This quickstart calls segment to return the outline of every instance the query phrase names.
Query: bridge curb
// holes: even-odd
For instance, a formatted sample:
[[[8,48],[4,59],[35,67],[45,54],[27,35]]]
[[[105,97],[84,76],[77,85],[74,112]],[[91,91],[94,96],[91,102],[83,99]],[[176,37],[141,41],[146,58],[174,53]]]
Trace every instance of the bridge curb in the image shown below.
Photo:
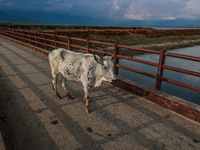
[[[118,80],[114,85],[119,87],[125,90],[135,94],[144,98],[154,103],[171,110],[177,113],[193,120],[199,123],[200,123],[200,106],[198,105],[185,100],[177,97],[149,87],[147,87],[143,85],[129,80],[118,76]],[[48,56],[49,52],[49,51],[43,49],[26,43],[21,42],[17,40],[4,36],[0,34],[0,38],[1,37],[8,40],[37,52],[45,56]]]
[[[166,108],[173,111],[177,113],[193,120],[200,123],[200,106],[191,102],[188,101],[172,95],[166,93],[155,89],[154,88],[148,87],[130,80],[121,77],[117,77],[118,80],[117,81],[114,85],[119,87],[125,90],[135,94],[144,98],[147,100]]]

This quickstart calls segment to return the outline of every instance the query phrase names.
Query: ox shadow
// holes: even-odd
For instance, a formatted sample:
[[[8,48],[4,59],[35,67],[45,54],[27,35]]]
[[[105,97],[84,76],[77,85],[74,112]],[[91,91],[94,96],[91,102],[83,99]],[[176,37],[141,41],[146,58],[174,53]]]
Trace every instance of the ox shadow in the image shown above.
[[[6,149],[8,150],[27,149],[31,150],[40,149],[59,149],[54,141],[50,136],[48,132],[40,120],[37,116],[37,113],[41,113],[39,112],[34,112],[30,106],[29,105],[27,101],[23,96],[18,90],[18,89],[12,82],[3,70],[0,67],[0,89],[1,93],[0,112],[0,129],[2,134]],[[0,55],[0,58],[6,59],[4,58]],[[26,107],[21,107],[24,106]]]

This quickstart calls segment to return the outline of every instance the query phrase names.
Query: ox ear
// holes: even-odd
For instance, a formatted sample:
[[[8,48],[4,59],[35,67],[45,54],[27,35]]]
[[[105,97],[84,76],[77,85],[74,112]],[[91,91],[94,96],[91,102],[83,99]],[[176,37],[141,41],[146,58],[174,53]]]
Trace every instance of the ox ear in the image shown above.
[[[115,55],[114,53],[112,56],[111,56],[106,53],[104,53],[104,56],[110,56],[112,60],[114,59]]]
[[[97,56],[94,54],[93,53],[94,59],[95,59],[97,63],[103,64],[102,59]]]
[[[104,56],[110,56],[106,53],[104,53]]]

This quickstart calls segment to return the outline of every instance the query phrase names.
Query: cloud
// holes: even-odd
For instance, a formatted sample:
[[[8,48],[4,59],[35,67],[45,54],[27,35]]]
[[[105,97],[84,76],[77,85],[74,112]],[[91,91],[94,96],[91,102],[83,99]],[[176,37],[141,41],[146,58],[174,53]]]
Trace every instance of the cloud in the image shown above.
[[[68,0],[63,0],[65,1],[61,0],[50,0],[44,3],[44,10],[46,11],[53,12],[51,11],[56,12],[56,11],[59,12],[68,12],[71,8],[72,6]]]
[[[117,3],[117,1],[114,1],[113,4],[113,9],[116,11],[120,10],[120,8]]]
[[[148,8],[143,5],[141,5],[138,3],[132,2],[131,4],[127,9],[124,14],[124,18],[126,19],[133,20],[143,20],[149,18],[151,15],[149,12]]]
[[[118,20],[143,20],[148,19],[148,20],[152,19],[153,20],[157,19],[172,20],[179,18],[186,18],[195,19],[200,18],[200,10],[199,8],[200,4],[200,0],[0,0],[0,9],[4,9],[9,8],[7,9],[23,10],[38,11],[42,11],[60,13],[69,13],[73,15],[89,16],[95,18],[104,18]]]
[[[106,13],[105,12],[105,16],[109,17],[113,19],[118,19],[122,17],[121,11],[123,10],[120,10],[120,6],[118,4],[117,0],[114,0],[113,3],[112,2],[109,6],[108,4],[108,9]]]
[[[196,19],[200,17],[200,7],[199,9],[200,4],[200,0],[190,0],[186,2],[185,5],[186,5],[182,10],[183,14],[184,12],[185,17],[193,19]]]
[[[147,20],[154,19],[162,19],[173,20],[180,17],[182,15],[181,11],[185,6],[185,2],[189,1],[187,0],[164,0],[166,1],[158,0],[113,0],[107,15],[108,17],[118,19],[125,20],[123,19],[132,20],[142,20],[149,19]]]
[[[171,16],[168,17],[164,17],[161,19],[166,20],[176,20],[176,18],[174,17],[169,17]]]
[[[15,5],[14,4],[12,1],[6,0],[0,0],[0,6],[6,7],[10,7]]]

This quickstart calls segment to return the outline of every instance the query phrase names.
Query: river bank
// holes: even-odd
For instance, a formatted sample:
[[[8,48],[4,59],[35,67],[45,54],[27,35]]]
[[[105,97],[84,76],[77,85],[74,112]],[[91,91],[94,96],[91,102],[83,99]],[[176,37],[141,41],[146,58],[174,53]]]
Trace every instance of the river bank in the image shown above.
[[[172,50],[180,48],[184,48],[193,46],[198,45],[200,45],[200,39],[196,39],[198,40],[185,40],[173,42],[167,42],[159,43],[147,44],[131,45],[131,46],[139,48],[155,50],[161,50],[163,49],[168,50]],[[130,56],[139,55],[137,54],[142,54],[145,52],[137,51],[130,50],[124,49],[120,49],[120,54]],[[114,47],[102,46],[98,46],[100,47],[94,47],[95,49],[103,51],[108,52],[114,53]],[[80,50],[76,49],[75,50],[75,51],[80,52],[86,52],[84,51],[83,51],[79,49]]]
[[[180,48],[188,47],[196,45],[200,45],[200,39],[196,39],[198,40],[186,40],[174,42],[167,42],[152,44],[140,44],[135,46],[135,47],[149,49],[160,50],[162,49],[171,50],[175,49]]]

